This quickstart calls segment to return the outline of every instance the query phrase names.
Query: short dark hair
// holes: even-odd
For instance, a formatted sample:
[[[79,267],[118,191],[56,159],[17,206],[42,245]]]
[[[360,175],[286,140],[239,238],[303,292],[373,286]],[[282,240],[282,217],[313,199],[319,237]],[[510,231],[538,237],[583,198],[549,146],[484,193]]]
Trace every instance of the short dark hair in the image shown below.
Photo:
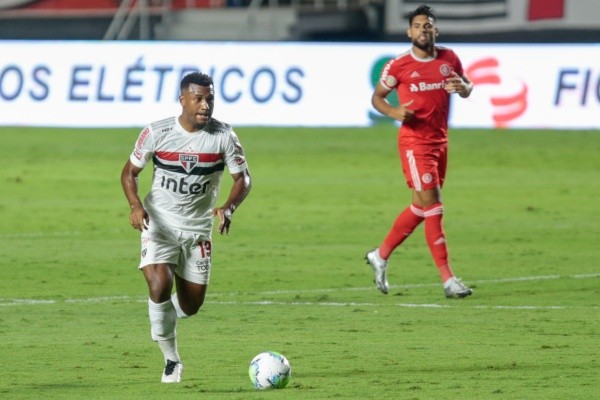
[[[205,87],[209,87],[213,86],[213,82],[212,78],[208,75],[204,74],[200,72],[193,72],[184,76],[181,82],[180,86],[181,92],[188,88],[190,84],[194,84]]]
[[[437,18],[432,8],[426,5],[421,5],[418,7],[413,11],[407,14],[406,16],[409,22],[409,25],[412,25],[413,19],[417,16],[422,15],[426,16],[432,19],[435,23],[437,20]]]

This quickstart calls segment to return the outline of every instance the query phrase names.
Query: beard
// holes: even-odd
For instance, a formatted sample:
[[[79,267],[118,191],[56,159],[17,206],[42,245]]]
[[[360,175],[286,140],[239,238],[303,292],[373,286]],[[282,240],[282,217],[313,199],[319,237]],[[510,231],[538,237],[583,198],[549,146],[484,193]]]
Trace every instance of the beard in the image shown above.
[[[430,50],[434,45],[434,41],[432,37],[428,36],[427,35],[427,40],[423,41],[419,40],[420,36],[418,36],[418,37],[412,40],[412,44],[417,48],[422,49],[420,50],[426,51]]]

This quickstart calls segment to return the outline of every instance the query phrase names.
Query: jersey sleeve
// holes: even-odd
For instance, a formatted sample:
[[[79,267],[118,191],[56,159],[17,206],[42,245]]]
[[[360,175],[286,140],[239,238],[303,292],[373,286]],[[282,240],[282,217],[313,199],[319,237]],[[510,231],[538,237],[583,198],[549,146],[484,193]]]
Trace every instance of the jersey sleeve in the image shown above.
[[[396,88],[399,84],[399,82],[395,75],[396,65],[396,59],[392,59],[385,64],[380,75],[379,81],[382,86],[388,90],[391,91]]]
[[[454,60],[454,70],[458,75],[462,77],[464,74],[464,72],[462,64],[457,54],[453,52]]]
[[[146,126],[140,133],[136,142],[133,150],[130,156],[130,160],[132,164],[140,168],[144,168],[147,163],[151,160],[154,154],[153,141],[151,135],[151,131],[149,126]]]
[[[232,174],[244,171],[248,168],[243,148],[237,136],[232,129],[229,133],[228,139],[225,144],[224,155],[224,160],[230,173]]]

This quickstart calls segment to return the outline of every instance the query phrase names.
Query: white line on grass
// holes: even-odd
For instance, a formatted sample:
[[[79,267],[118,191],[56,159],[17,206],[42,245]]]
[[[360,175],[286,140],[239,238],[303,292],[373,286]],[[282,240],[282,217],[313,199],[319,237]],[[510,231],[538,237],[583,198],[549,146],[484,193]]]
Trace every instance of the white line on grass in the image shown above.
[[[40,232],[25,232],[17,233],[19,232],[7,233],[0,233],[0,240],[7,239],[37,238],[60,238],[76,236],[110,234],[128,232],[130,231],[121,227],[116,229],[105,230],[99,231],[80,231],[76,230],[68,231]]]
[[[208,300],[207,304],[230,305],[251,305],[256,306],[267,305],[327,306],[335,307],[358,306],[393,306],[409,308],[448,308],[455,307],[459,305],[397,303],[388,304],[382,303],[330,302],[292,302],[270,301],[230,301]],[[20,299],[0,298],[0,306],[34,305],[57,304],[65,303],[70,304],[118,302],[126,303],[133,302],[143,303],[147,301],[147,297],[121,296],[106,296],[100,297],[58,300],[32,299]],[[233,292],[208,294],[208,298],[231,296],[265,295],[288,294],[324,293],[360,290],[374,290],[374,287],[362,288],[336,288],[305,290],[291,290],[267,291],[252,293]],[[557,279],[563,278],[574,279],[589,279],[600,278],[600,272],[591,274],[559,275],[549,275],[469,281],[469,283],[486,284]],[[541,309],[572,309],[581,307],[567,306],[507,306],[475,305],[465,306],[464,302],[459,306],[465,308],[530,310]],[[439,284],[416,284],[391,286],[398,288],[409,288],[438,286]],[[600,308],[595,305],[590,308]]]
[[[291,294],[320,293],[326,293],[346,291],[369,291],[373,290],[373,286],[368,287],[331,288],[315,289],[280,290],[269,291],[265,291],[257,293],[249,292],[236,292],[214,293],[210,296],[215,297],[245,295],[253,294],[264,295]],[[545,275],[539,276],[517,277],[495,279],[481,280],[469,280],[468,284],[489,284],[506,283],[528,281],[535,281],[559,279],[563,278],[574,279],[583,279],[600,278],[600,273],[591,273],[593,274],[562,275]],[[440,283],[424,283],[420,284],[390,285],[390,288],[404,288],[404,289],[440,286]]]
[[[403,303],[393,303],[391,304],[377,303],[343,302],[289,302],[267,301],[258,301],[238,302],[232,301],[228,302],[219,301],[209,303],[211,304],[230,305],[253,305],[258,306],[265,305],[282,306],[314,306],[337,307],[346,307],[350,306],[361,307],[368,307],[377,306],[375,307],[389,306],[407,308],[454,308],[458,307],[462,308],[485,309],[498,309],[521,310],[539,310],[554,309],[558,310],[565,309],[583,308],[584,307],[561,306],[504,306],[478,305],[464,306],[464,304],[459,305],[439,304],[425,304]],[[600,308],[591,306],[591,308]]]
[[[581,308],[600,308],[596,306],[587,307],[569,306],[513,306],[499,305],[495,306],[491,305],[466,305],[462,302],[460,305],[440,304],[396,303],[345,302],[299,302],[295,301],[291,302],[277,301],[208,301],[207,304],[218,305],[251,306],[293,306],[326,307],[384,307],[421,308],[435,309],[448,308],[495,309],[518,310],[559,310]],[[0,306],[33,305],[64,304],[113,302],[118,301],[125,303],[145,303],[148,299],[139,297],[137,298],[129,296],[117,296],[115,297],[87,298],[88,299],[68,299],[63,301],[49,300],[19,299],[0,299]]]

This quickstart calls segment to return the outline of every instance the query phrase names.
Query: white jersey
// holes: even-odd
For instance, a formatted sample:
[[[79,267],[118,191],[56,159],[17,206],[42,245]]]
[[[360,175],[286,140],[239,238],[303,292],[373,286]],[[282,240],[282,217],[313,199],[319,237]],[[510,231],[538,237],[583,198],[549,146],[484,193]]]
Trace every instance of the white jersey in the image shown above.
[[[202,130],[192,133],[185,131],[179,123],[176,116],[149,124],[141,131],[130,158],[131,163],[140,168],[144,168],[149,161],[153,160],[154,170],[151,190],[144,200],[144,206],[150,217],[150,222],[198,233],[207,238],[211,237],[213,222],[212,210],[215,206],[225,165],[231,174],[244,171],[247,167],[243,149],[231,126],[212,118]]]

